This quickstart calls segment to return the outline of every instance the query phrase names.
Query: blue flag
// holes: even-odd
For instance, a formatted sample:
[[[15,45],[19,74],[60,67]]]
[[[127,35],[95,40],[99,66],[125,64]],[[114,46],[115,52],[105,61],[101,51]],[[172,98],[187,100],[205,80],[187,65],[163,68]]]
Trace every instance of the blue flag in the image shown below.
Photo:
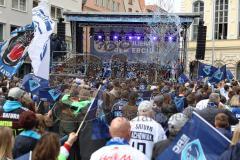
[[[184,84],[189,81],[188,77],[184,74],[181,74],[178,78],[178,83],[183,84]]]
[[[227,68],[226,73],[227,79],[230,80],[234,79],[234,76],[232,72],[228,69]]]
[[[91,104],[88,109],[89,110],[88,113],[86,120],[87,121],[91,121],[92,123],[92,139],[95,140],[108,138],[110,137],[109,132],[109,130],[105,115],[103,108],[103,100],[102,96],[104,91],[103,92],[103,87],[105,86],[100,86],[100,87],[96,96]]]
[[[127,79],[131,79],[136,78],[136,73],[131,71],[132,72],[128,72],[127,75]]]
[[[18,70],[23,63],[25,58],[26,58],[27,52],[28,47],[31,42],[33,38],[33,29],[34,31],[33,25],[26,25],[26,26],[18,28],[11,33],[11,35],[10,39],[9,39],[0,45],[0,72],[5,76],[9,78],[13,78],[12,77]]]
[[[50,88],[51,87],[45,88],[43,88],[39,90],[39,95],[38,95],[41,100],[51,102],[56,102],[61,95],[62,94],[61,89],[61,88],[59,85],[58,87],[54,87]]]
[[[209,65],[199,62],[198,71],[198,76],[201,77],[206,78],[204,77],[209,77],[214,73],[216,72],[217,68],[213,66]]]
[[[217,160],[220,155],[229,147],[230,143],[230,141],[223,135],[213,127],[206,121],[200,116],[196,113],[194,112],[192,117],[185,125],[176,137],[172,143],[163,153],[158,156],[157,160]]]
[[[37,95],[39,94],[39,90],[45,88],[49,86],[49,84],[48,80],[46,80],[42,78],[38,77],[33,74],[28,74],[26,75],[25,75],[22,81],[21,88],[25,90],[27,92]]]
[[[216,84],[223,80],[225,80],[227,78],[226,69],[226,65],[222,66],[222,67],[217,69],[214,74],[210,77],[209,82],[209,83],[214,84]]]

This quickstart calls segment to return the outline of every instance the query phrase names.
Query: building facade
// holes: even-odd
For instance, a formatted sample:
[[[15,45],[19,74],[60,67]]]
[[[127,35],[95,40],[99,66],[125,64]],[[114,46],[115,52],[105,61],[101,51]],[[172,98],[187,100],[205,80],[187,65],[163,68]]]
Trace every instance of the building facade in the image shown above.
[[[194,21],[189,31],[189,41],[187,57],[188,62],[195,60],[197,32],[197,28],[199,21],[203,20],[206,27],[207,25],[207,36],[205,58],[204,63],[211,64],[215,66],[220,66],[226,64],[228,68],[234,73],[237,79],[240,79],[240,0],[184,0],[183,12],[188,13],[199,13],[201,16]]]
[[[37,6],[38,4],[38,0],[0,0],[0,42],[5,40],[9,38],[10,36],[11,31],[15,29],[20,26],[23,26],[32,22],[32,8]],[[56,0],[49,0],[51,5],[50,13],[55,22],[57,22],[57,19],[63,16],[63,12],[66,11],[81,11],[82,7],[82,0],[60,0],[62,1]],[[70,23],[66,22],[66,40],[69,50],[71,47],[71,36]],[[55,24],[55,28],[54,32],[56,33],[57,24],[56,26]]]
[[[124,4],[122,0],[85,0],[85,2],[83,2],[83,6],[82,10],[85,11],[102,12],[125,12],[125,8]]]

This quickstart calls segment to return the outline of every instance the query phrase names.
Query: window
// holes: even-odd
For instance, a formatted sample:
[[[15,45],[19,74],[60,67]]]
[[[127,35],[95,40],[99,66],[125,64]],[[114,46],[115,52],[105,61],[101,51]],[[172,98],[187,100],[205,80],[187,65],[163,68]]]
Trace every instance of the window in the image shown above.
[[[57,19],[62,17],[62,9],[54,6],[51,6],[51,16],[53,19]]]
[[[5,4],[5,0],[0,0],[0,6],[4,6]]]
[[[0,42],[4,41],[3,40],[3,24],[0,23]]]
[[[215,13],[215,39],[227,39],[228,22],[228,0],[216,0]]]
[[[120,11],[120,3],[117,3],[117,11]]]
[[[37,1],[33,1],[33,8],[38,6],[38,2]]]
[[[117,2],[113,1],[112,7],[112,11],[114,11],[115,7],[115,3]]]
[[[128,8],[128,12],[132,12],[132,8]]]
[[[133,0],[128,0],[128,4],[133,5]]]
[[[26,0],[12,0],[12,8],[15,9],[22,11],[26,11],[27,5]]]
[[[199,22],[202,21],[203,21],[204,13],[204,3],[201,1],[196,1],[193,5],[193,12],[196,13],[200,13],[201,17],[199,18],[195,18],[193,23],[193,27],[192,30],[193,28],[192,35],[192,40],[196,40],[197,39],[198,31]]]

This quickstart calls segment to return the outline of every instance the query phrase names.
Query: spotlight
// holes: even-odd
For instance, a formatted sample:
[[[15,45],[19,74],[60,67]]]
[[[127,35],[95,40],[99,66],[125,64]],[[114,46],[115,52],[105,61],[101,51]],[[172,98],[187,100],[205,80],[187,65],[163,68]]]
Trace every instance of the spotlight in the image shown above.
[[[114,40],[117,40],[118,38],[118,36],[116,34],[114,37]]]
[[[172,42],[173,41],[173,37],[171,36],[169,36],[168,39],[169,42]]]
[[[157,39],[156,35],[155,37],[154,35],[153,40],[156,41]]]
[[[139,36],[137,36],[137,40],[140,40],[142,38]]]
[[[131,36],[128,37],[130,41],[131,40],[134,38]]]
[[[103,36],[102,38],[102,35],[98,35],[98,39],[101,40],[102,40]]]

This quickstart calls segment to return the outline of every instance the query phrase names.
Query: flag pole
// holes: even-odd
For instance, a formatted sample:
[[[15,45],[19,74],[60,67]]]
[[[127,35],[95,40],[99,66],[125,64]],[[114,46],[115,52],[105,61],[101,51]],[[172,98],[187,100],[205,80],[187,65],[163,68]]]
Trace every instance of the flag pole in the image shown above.
[[[101,88],[101,85],[100,85],[95,96],[95,97],[91,103],[87,111],[87,112],[84,117],[81,123],[80,124],[78,129],[76,133],[78,135],[83,125],[83,124],[85,121],[89,113],[89,111],[90,111],[95,100],[96,99]]]

